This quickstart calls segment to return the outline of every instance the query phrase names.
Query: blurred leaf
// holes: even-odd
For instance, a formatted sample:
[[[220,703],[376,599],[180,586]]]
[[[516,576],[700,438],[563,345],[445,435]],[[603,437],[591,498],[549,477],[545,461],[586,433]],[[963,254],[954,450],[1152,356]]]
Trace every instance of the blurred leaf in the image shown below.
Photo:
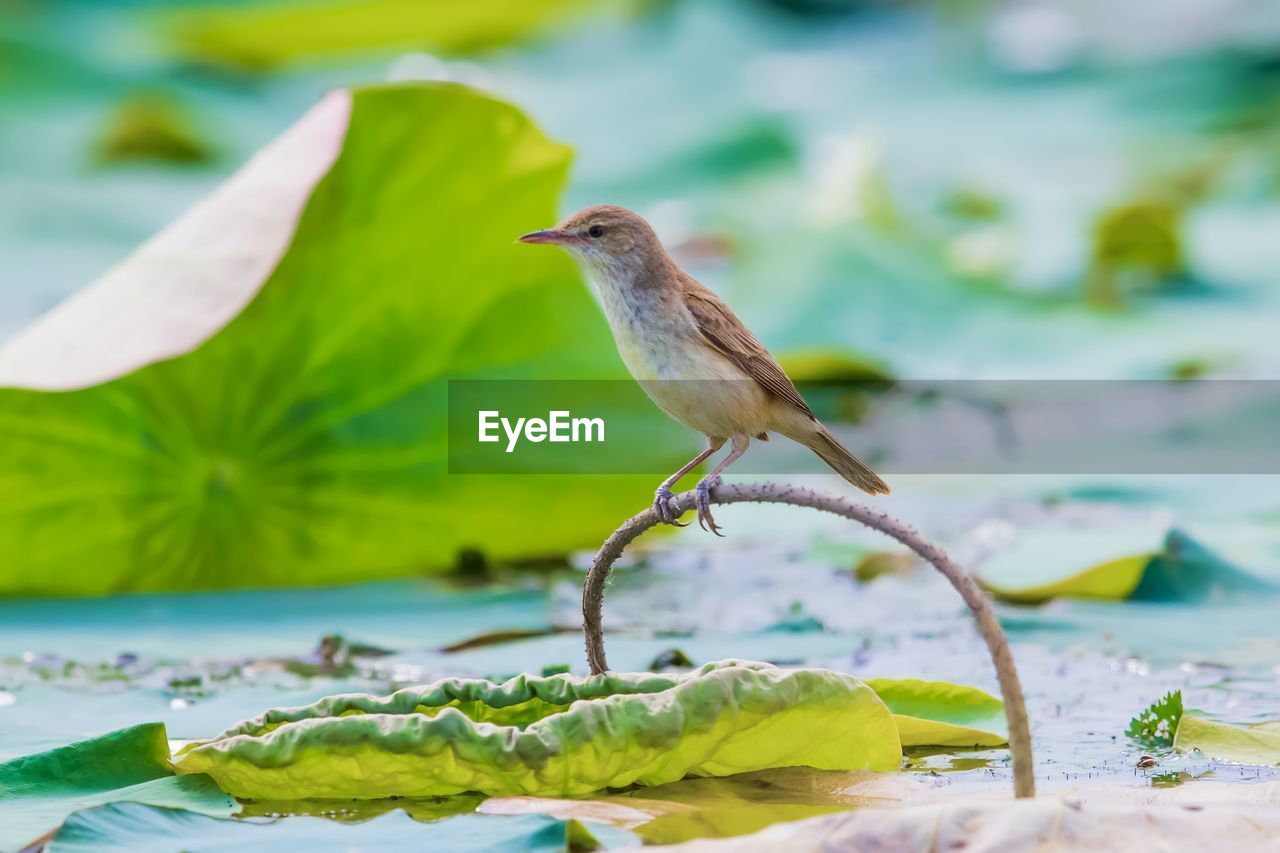
[[[972,221],[983,222],[1003,219],[1007,212],[1004,204],[1000,198],[975,188],[960,187],[948,192],[943,199],[943,208],[946,213],[955,218]]]
[[[999,600],[1023,604],[1038,604],[1056,598],[1194,602],[1229,596],[1274,594],[1277,590],[1272,583],[1252,575],[1226,561],[1180,531],[1174,530],[1166,534],[1163,551],[1107,559],[1044,583],[1019,585],[1006,580],[992,581],[991,574],[1008,578],[1017,576],[1019,562],[1034,574],[1043,574],[1044,566],[1032,566],[1033,562],[1043,560],[1060,567],[1080,560],[1079,554],[1095,551],[1101,542],[1105,548],[1106,538],[1088,537],[1076,531],[1064,538],[1057,535],[1034,536],[988,563],[979,583]]]
[[[920,560],[912,553],[892,551],[876,551],[865,554],[859,558],[853,569],[853,575],[858,582],[866,583],[883,576],[898,576],[908,574],[920,564]]]
[[[870,11],[874,4],[868,0],[757,0],[759,4],[803,18],[818,18],[841,17],[858,12]]]
[[[794,381],[812,383],[868,383],[868,389],[879,389],[891,386],[895,379],[886,368],[874,360],[836,349],[805,349],[788,351],[780,356],[780,363]]]
[[[172,99],[153,93],[145,93],[131,96],[116,107],[95,147],[95,157],[101,162],[110,164],[136,160],[178,163],[197,163],[209,160],[212,152],[193,127],[190,117]]]
[[[1199,602],[1234,597],[1276,595],[1276,584],[1246,572],[1180,531],[1172,529],[1166,537],[1163,550],[1147,565],[1140,582],[1130,595],[1131,600]]]
[[[695,664],[684,651],[677,647],[672,647],[661,652],[651,660],[645,669],[656,672],[671,669],[684,669],[693,667]]]
[[[991,747],[1006,745],[1004,705],[1000,700],[979,689],[945,682],[910,679],[871,679],[866,682],[886,704],[893,713],[903,747]]]
[[[1157,198],[1129,202],[1104,211],[1093,227],[1092,267],[1086,280],[1086,298],[1093,304],[1105,307],[1121,304],[1130,293],[1157,290],[1164,282],[1183,273],[1185,262],[1182,229],[1183,210],[1178,204]]]
[[[1037,604],[1056,598],[1070,598],[1120,600],[1128,598],[1139,584],[1147,566],[1155,556],[1151,554],[1141,554],[1107,561],[1090,567],[1056,582],[1023,588],[1002,587],[983,580],[983,587],[1001,601],[1026,604]]]
[[[623,830],[596,824],[589,829],[575,820],[563,821],[539,815],[512,816],[458,815],[431,823],[418,822],[400,810],[362,823],[341,823],[309,816],[271,822],[215,819],[189,811],[128,803],[105,806],[73,814],[55,836],[49,848],[50,853],[69,853],[73,851],[128,850],[143,853],[172,853],[176,848],[185,851],[247,851],[301,849],[420,849],[425,850],[539,852],[586,851],[608,846],[632,846],[636,840]]]
[[[799,387],[814,411],[822,419],[834,419],[852,423],[861,422],[871,410],[880,396],[894,386],[895,380],[888,370],[874,360],[836,348],[809,348],[784,352],[779,359],[781,366]]]
[[[497,559],[587,547],[644,501],[652,483],[541,476],[448,476],[447,379],[618,377],[624,375],[603,320],[566,256],[512,244],[513,236],[552,221],[570,156],[510,106],[452,85],[382,86],[333,96],[210,199],[0,352],[0,385],[63,391],[0,389],[0,545],[9,556],[0,567],[0,592],[67,595],[117,591],[337,582],[448,568],[460,548],[478,544]]]
[[[800,153],[799,147],[787,125],[779,120],[765,117],[753,120],[674,159],[661,168],[664,179],[678,185],[698,181],[725,181],[746,176],[757,177],[772,169],[793,165],[798,161]]]
[[[1181,751],[1189,751],[1195,749],[1212,758],[1239,763],[1272,766],[1280,765],[1280,722],[1261,723],[1245,727],[1235,726],[1190,715],[1183,715],[1177,727],[1172,746]]]
[[[285,64],[362,52],[418,49],[454,53],[478,52],[528,38],[586,6],[585,0],[474,0],[462,3],[445,0],[307,0],[291,3],[277,2],[229,7],[210,6],[177,12],[169,24],[179,52],[191,60],[252,71],[268,69]]]
[[[57,826],[64,816],[79,808],[119,801],[128,801],[194,809],[210,814],[231,815],[238,806],[204,775],[176,778],[169,764],[169,746],[163,724],[147,723],[0,764],[0,849],[16,849]]]
[[[1151,748],[1167,748],[1173,746],[1173,740],[1183,714],[1182,698],[1181,691],[1171,691],[1144,711],[1131,719],[1125,733],[1130,737],[1138,739],[1144,746]]]

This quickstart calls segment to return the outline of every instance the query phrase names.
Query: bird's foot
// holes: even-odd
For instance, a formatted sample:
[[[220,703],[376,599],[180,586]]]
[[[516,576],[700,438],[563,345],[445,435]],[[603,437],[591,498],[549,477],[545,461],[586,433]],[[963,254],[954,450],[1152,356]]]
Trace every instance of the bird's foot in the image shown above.
[[[680,527],[687,526],[687,523],[679,521],[681,513],[677,508],[675,498],[669,487],[665,484],[656,489],[653,507],[662,523]]]
[[[721,484],[721,479],[717,477],[713,479],[704,479],[698,482],[695,489],[696,498],[697,518],[700,525],[704,530],[708,530],[718,536],[723,536],[711,513],[710,504],[710,491]]]

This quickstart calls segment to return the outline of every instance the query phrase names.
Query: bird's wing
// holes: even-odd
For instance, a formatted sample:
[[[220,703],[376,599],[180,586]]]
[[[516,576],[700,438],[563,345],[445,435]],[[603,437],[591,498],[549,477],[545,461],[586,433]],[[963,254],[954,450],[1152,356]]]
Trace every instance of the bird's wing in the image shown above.
[[[813,418],[812,412],[787,375],[761,343],[717,296],[695,282],[687,282],[684,291],[685,303],[704,339],[713,347],[770,393]]]

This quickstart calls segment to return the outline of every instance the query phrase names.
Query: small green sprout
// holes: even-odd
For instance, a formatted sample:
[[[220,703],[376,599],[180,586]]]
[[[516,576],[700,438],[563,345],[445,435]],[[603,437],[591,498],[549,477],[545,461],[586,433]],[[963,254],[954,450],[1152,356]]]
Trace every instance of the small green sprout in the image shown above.
[[[1173,739],[1183,712],[1181,690],[1170,692],[1132,719],[1126,731],[1127,735],[1138,740],[1146,746],[1172,748]]]

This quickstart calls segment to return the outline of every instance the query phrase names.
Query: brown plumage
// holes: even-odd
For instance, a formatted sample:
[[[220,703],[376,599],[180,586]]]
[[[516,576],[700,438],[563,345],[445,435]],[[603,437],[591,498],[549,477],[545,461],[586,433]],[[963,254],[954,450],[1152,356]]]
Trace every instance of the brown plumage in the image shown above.
[[[554,228],[523,236],[522,242],[557,244],[567,249],[581,262],[598,288],[623,361],[653,401],[674,419],[707,435],[709,448],[662,483],[655,494],[655,509],[664,521],[678,525],[670,488],[683,476],[730,440],[733,451],[697,484],[698,522],[715,533],[719,530],[710,513],[709,491],[719,480],[720,474],[747,450],[751,436],[766,441],[769,432],[777,432],[810,448],[844,479],[871,494],[889,493],[889,486],[847,450],[820,423],[778,363],[721,299],[675,265],[644,218],[620,207],[603,205],[581,210]]]

